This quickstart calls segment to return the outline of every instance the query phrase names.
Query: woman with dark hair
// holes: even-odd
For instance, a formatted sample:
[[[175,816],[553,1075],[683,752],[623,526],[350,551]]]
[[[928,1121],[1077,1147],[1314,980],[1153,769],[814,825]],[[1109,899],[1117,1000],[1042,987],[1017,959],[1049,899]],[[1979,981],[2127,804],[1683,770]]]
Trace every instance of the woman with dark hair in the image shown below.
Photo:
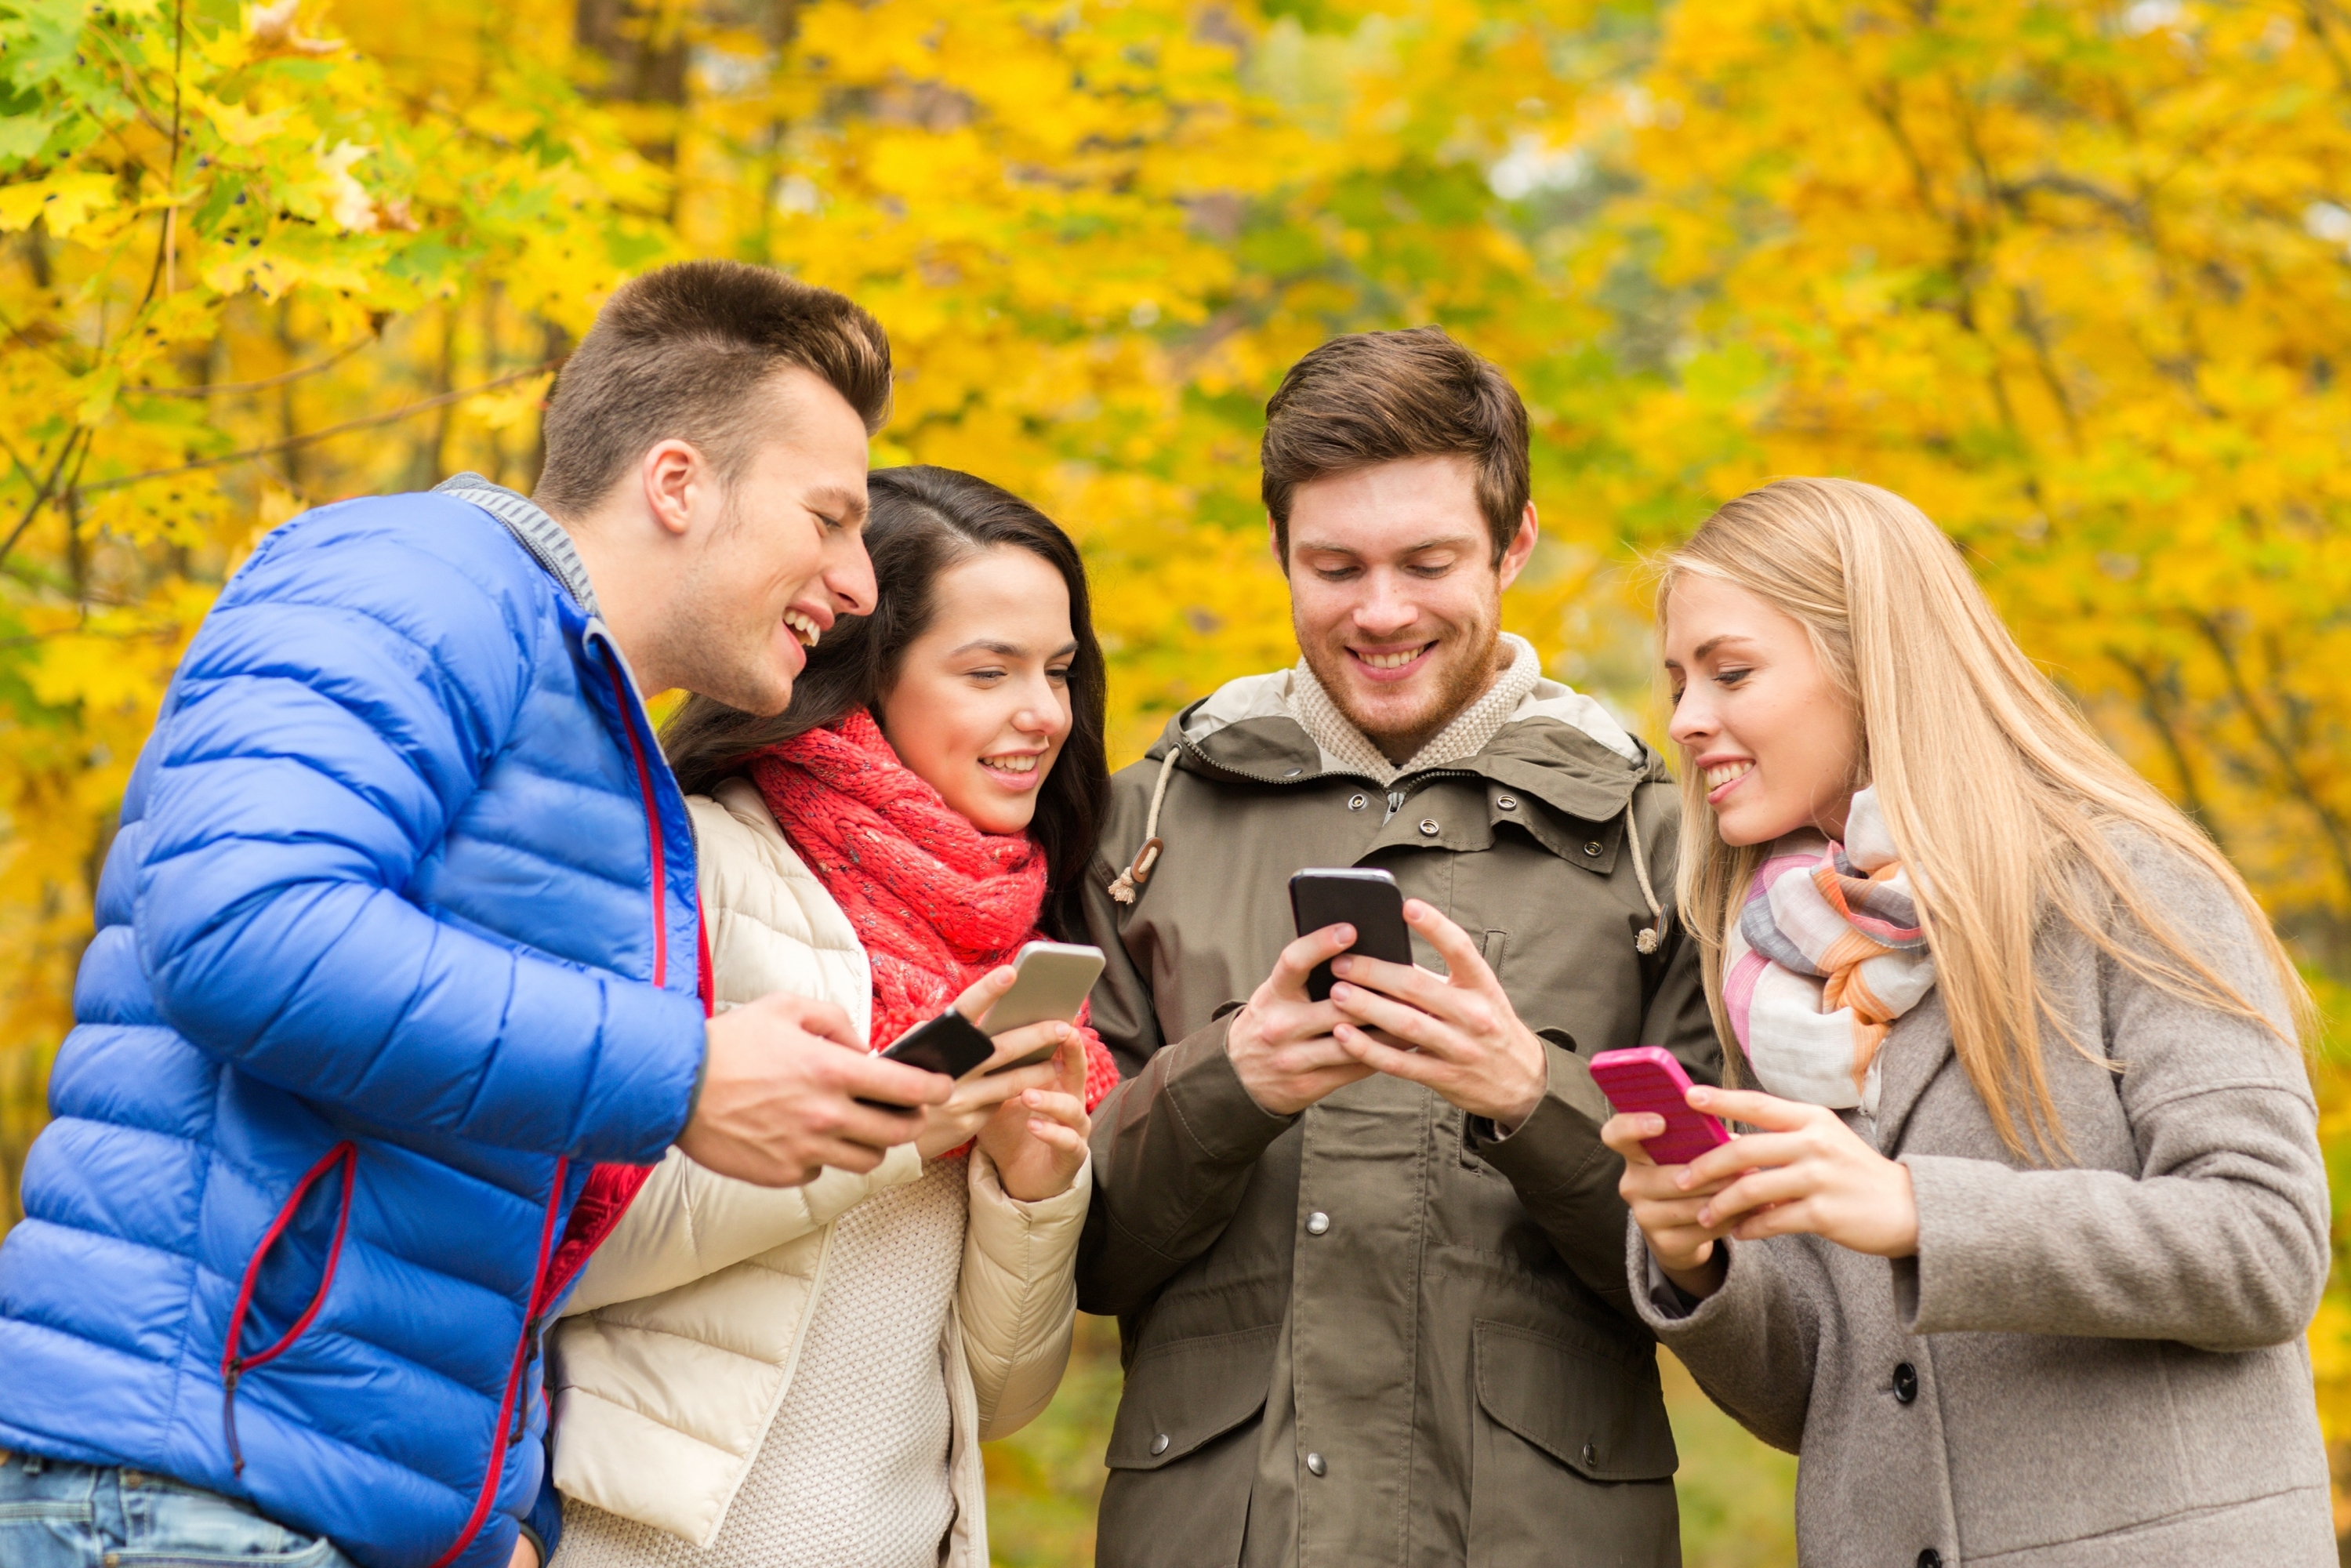
[[[589,1266],[554,1337],[555,1481],[567,1497],[559,1568],[920,1566],[987,1564],[980,1441],[1018,1428],[1047,1404],[1066,1364],[1075,1304],[1073,1259],[1089,1197],[1088,1113],[1116,1082],[1116,1069],[1081,1015],[998,1035],[996,1057],[868,1176],[831,1169],[799,1189],[764,1189],[715,1176],[674,1149]],[[1065,534],[1020,498],[965,473],[914,466],[873,473],[866,538],[879,585],[875,613],[830,629],[798,628],[810,653],[786,713],[763,720],[695,697],[663,737],[692,809],[717,1007],[782,991],[838,1005],[866,1046],[878,1051],[951,1004],[977,1021],[1010,986],[1009,959],[1032,938],[1047,893],[1085,866],[1105,796],[1104,674],[1078,553]]]

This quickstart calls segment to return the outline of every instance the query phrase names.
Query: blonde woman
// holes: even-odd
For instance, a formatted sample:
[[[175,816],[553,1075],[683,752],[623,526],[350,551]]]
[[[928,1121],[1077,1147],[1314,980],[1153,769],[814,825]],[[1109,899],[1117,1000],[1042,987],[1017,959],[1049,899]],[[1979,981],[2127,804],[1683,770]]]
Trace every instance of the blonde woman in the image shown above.
[[[2305,1000],[2296,975],[2244,885],[2204,835],[2107,750],[2014,644],[1949,541],[1919,510],[1880,488],[1836,480],[1778,481],[1726,505],[1668,564],[1659,606],[1686,796],[1681,903],[1704,946],[1709,1000],[1742,1089],[1693,1090],[1688,1103],[1750,1131],[1687,1166],[1657,1166],[1640,1149],[1661,1118],[1617,1115],[1603,1134],[1625,1158],[1635,1297],[1644,1318],[1717,1401],[1764,1440],[1801,1454],[1795,1522],[1804,1563],[1863,1565],[2333,1564],[2335,1553],[2304,1333],[2329,1267],[2327,1193],[2297,1025]]]

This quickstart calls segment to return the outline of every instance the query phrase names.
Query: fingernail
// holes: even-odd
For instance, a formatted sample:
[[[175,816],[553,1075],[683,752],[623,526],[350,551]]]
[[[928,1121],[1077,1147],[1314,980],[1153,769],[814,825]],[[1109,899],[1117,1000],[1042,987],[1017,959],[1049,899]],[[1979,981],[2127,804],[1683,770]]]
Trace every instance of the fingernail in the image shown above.
[[[1352,946],[1355,938],[1356,933],[1353,927],[1349,925],[1341,925],[1335,928],[1336,935],[1342,939]]]
[[[1714,1218],[1710,1208],[1703,1207],[1698,1212],[1696,1218],[1698,1224],[1702,1227],[1710,1228],[1714,1223]]]
[[[1343,983],[1333,984],[1330,995],[1333,1002],[1343,1000],[1353,995],[1353,988]]]

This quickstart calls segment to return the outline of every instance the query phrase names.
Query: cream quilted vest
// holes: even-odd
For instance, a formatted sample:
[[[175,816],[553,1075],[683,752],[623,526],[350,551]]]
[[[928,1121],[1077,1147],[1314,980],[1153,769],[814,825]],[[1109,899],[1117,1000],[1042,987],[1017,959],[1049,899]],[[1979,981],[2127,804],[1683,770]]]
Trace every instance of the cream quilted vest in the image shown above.
[[[920,1176],[920,1158],[907,1144],[865,1176],[830,1168],[804,1188],[768,1189],[714,1175],[673,1149],[586,1270],[550,1340],[557,1487],[569,1496],[708,1547],[784,1400],[823,1278],[833,1219],[869,1196]],[[1010,1200],[983,1152],[970,1155],[970,1218],[956,1304],[942,1347],[954,1416],[949,1468],[957,1512],[946,1560],[954,1568],[986,1568],[985,1490],[977,1442],[1019,1428],[1049,1402],[1067,1362],[1075,1307],[1073,1259],[1092,1180],[1082,1171],[1068,1195],[1032,1205]],[[846,915],[790,846],[754,786],[737,779],[690,800],[719,1009],[782,990],[838,1003],[863,1035],[871,1022],[870,968]]]

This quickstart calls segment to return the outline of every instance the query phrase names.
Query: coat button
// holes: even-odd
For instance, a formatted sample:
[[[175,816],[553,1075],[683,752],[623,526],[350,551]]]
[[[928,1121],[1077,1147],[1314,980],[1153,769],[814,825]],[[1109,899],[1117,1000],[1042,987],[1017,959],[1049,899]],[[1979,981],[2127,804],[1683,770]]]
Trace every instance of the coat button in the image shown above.
[[[1514,797],[1508,795],[1498,796],[1495,802],[1499,809],[1506,810],[1515,810],[1518,804]]]
[[[1310,1236],[1322,1236],[1329,1230],[1331,1223],[1329,1216],[1322,1211],[1316,1211],[1310,1214],[1305,1223],[1305,1229]]]
[[[1163,1432],[1155,1436],[1151,1445],[1150,1451],[1155,1456],[1162,1455],[1168,1449],[1171,1440],[1169,1435]]]
[[[1938,1551],[1930,1547],[1920,1551],[1916,1561],[1916,1568],[1942,1568],[1942,1559]]]
[[[1585,855],[1592,857],[1598,857],[1603,852],[1603,845],[1597,841],[1584,842],[1582,850]]]
[[[1915,1365],[1904,1361],[1894,1369],[1892,1383],[1893,1391],[1898,1402],[1906,1406],[1915,1401],[1918,1392],[1918,1383]]]
[[[1597,1467],[1598,1461],[1598,1452],[1594,1444],[1587,1441],[1583,1447],[1581,1452],[1582,1463],[1588,1468]]]
[[[1350,797],[1346,806],[1352,811],[1360,811],[1365,809],[1368,803],[1367,797],[1360,792]]]
[[[1423,819],[1418,825],[1419,831],[1425,836],[1437,836],[1440,831],[1438,823],[1431,819]]]
[[[1309,1452],[1306,1458],[1306,1466],[1310,1472],[1316,1477],[1323,1477],[1327,1470],[1326,1461],[1319,1452]]]

